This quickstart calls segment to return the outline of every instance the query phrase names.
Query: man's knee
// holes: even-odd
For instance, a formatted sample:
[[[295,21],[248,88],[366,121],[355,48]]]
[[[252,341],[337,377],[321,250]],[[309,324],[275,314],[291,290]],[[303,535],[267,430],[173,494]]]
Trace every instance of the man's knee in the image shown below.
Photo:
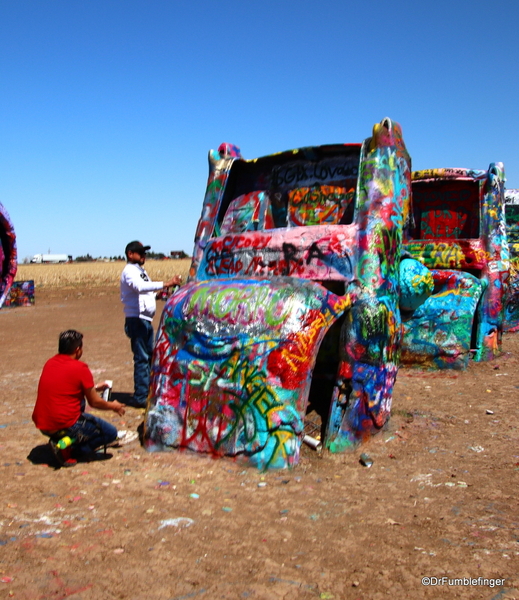
[[[117,438],[118,433],[116,428],[110,424],[106,423],[109,427],[108,428],[104,427],[104,437],[108,440],[104,443],[108,444],[116,440]]]

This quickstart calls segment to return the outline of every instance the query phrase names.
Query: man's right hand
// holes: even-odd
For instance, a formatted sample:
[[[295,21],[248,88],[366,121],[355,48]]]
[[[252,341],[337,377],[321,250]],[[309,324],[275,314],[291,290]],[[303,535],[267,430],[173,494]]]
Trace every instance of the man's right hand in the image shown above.
[[[107,404],[111,405],[112,410],[118,414],[119,416],[123,416],[125,413],[125,405],[115,400],[110,402]]]
[[[173,286],[177,285],[181,285],[182,281],[182,277],[178,275],[176,275],[170,280],[166,282],[164,282],[164,288],[172,287]]]

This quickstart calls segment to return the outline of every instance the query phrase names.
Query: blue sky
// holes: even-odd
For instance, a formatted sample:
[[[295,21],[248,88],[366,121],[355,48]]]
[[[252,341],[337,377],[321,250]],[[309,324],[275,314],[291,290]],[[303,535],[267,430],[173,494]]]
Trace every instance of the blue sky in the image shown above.
[[[20,262],[36,253],[106,256],[121,255],[127,242],[138,238],[158,252],[184,250],[190,255],[207,179],[207,152],[224,141],[239,145],[245,159],[312,144],[361,142],[371,134],[373,124],[387,115],[401,124],[414,169],[441,167],[486,168],[493,161],[504,161],[508,188],[519,188],[519,41],[519,2],[511,0],[488,3],[477,0],[397,1],[301,0],[223,1],[129,0],[0,0],[0,199],[14,222]]]

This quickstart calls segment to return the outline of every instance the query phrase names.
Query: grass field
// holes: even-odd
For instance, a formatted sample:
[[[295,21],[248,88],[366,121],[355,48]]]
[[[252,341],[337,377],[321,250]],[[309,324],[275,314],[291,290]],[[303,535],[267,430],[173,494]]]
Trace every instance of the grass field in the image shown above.
[[[63,288],[88,286],[93,287],[118,286],[120,275],[126,263],[122,261],[112,262],[89,262],[58,264],[20,264],[14,281],[34,280],[36,288]],[[174,275],[181,275],[185,283],[190,265],[191,259],[150,260],[146,261],[145,268],[153,281],[162,281],[170,279]]]

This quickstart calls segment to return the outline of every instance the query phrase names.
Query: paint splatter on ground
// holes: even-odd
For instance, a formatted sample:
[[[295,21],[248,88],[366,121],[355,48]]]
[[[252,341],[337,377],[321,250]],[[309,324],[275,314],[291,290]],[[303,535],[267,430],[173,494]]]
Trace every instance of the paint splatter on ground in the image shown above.
[[[350,455],[319,454],[304,445],[300,464],[292,471],[262,473],[229,460],[216,461],[196,455],[173,453],[146,453],[137,442],[111,451],[110,459],[59,470],[38,463],[44,438],[32,426],[31,415],[38,376],[45,360],[54,353],[59,332],[72,326],[85,333],[85,359],[98,379],[113,378],[115,393],[131,392],[131,351],[122,329],[123,319],[116,288],[37,291],[35,306],[0,311],[0,329],[2,333],[0,388],[0,470],[3,488],[0,503],[0,596],[27,600],[52,598],[169,600],[229,598],[304,600],[323,598],[330,600],[400,598],[519,599],[519,510],[517,494],[519,471],[519,430],[518,397],[519,334],[505,335],[503,356],[492,363],[472,364],[467,372],[422,373],[403,369],[398,375],[390,427],[362,449],[374,463],[368,469],[359,462],[361,451]],[[421,579],[427,577],[506,579],[503,586],[422,586]],[[135,430],[142,421],[142,412],[129,408],[124,418],[112,418],[119,428]]]

